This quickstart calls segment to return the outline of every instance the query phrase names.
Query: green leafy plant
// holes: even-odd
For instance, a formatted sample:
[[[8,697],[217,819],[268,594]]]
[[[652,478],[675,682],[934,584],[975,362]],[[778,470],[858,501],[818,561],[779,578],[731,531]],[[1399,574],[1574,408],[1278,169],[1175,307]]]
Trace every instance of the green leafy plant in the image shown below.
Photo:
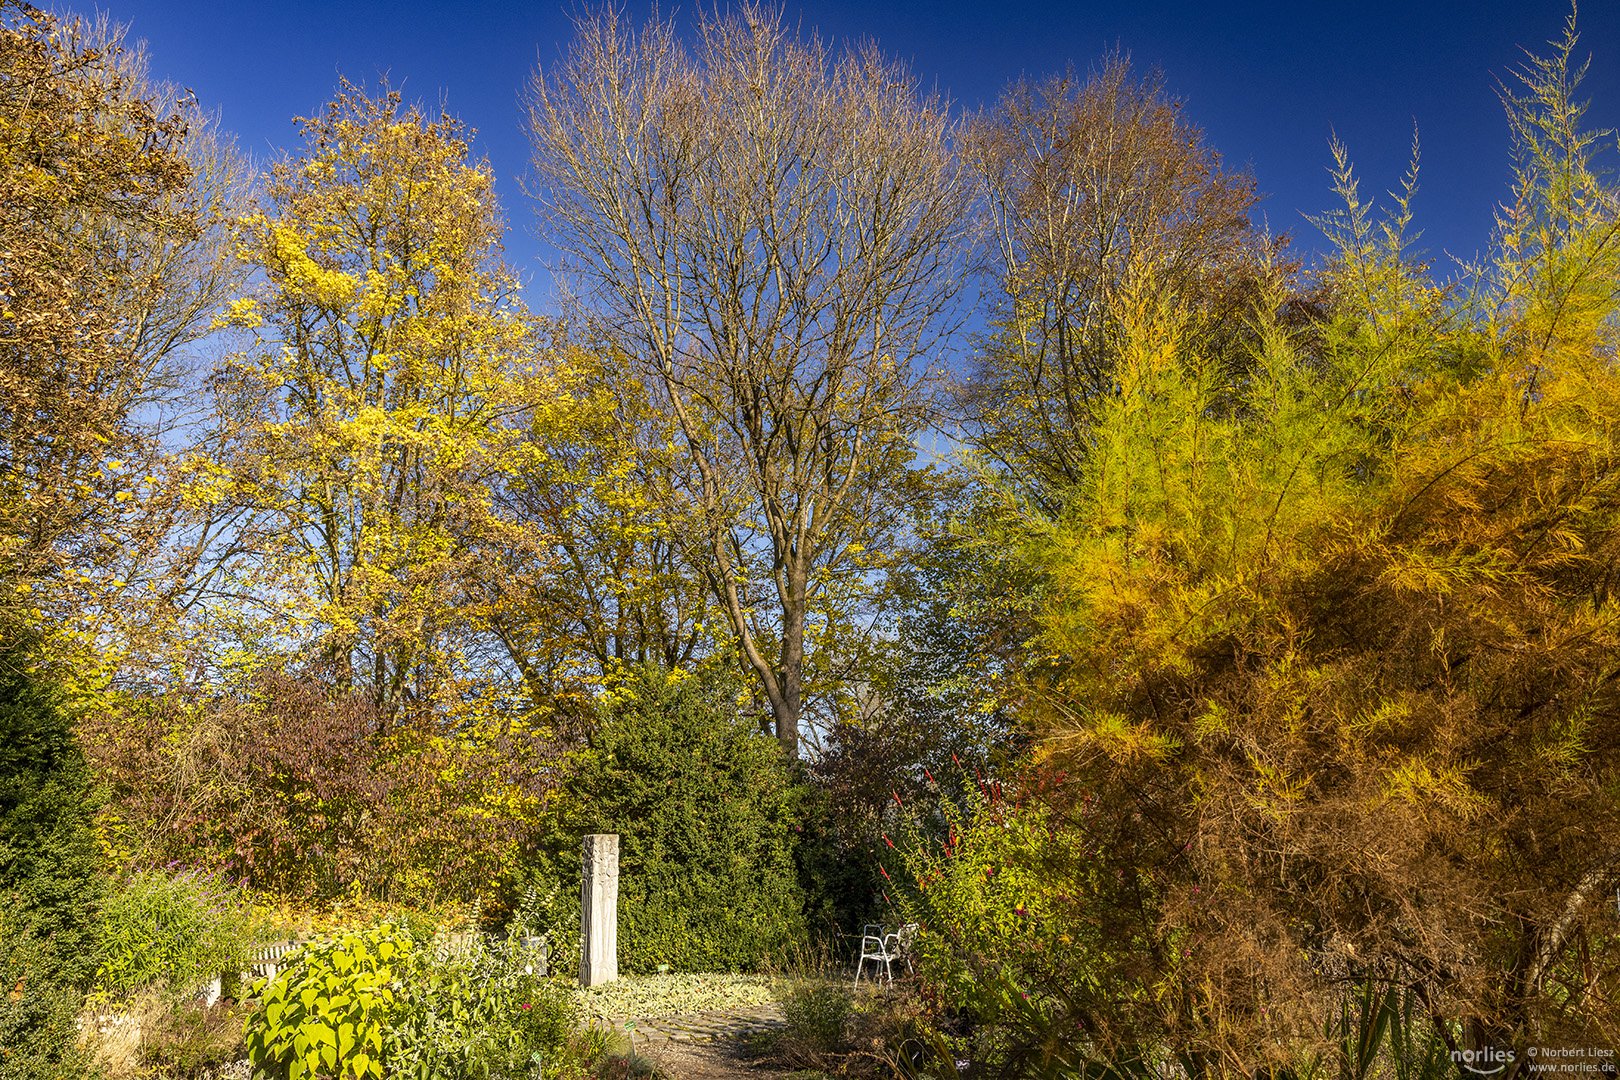
[[[122,998],[145,988],[162,985],[177,995],[194,992],[213,978],[243,970],[257,935],[248,906],[210,877],[195,870],[172,875],[151,870],[131,875],[104,903],[100,925],[100,964],[97,975],[97,989],[106,996]]]
[[[279,1080],[300,1080],[304,1077],[383,1077],[388,1036],[397,1004],[397,979],[416,952],[414,940],[388,923],[311,944],[296,953],[273,981],[254,985],[260,1003],[247,1020],[245,1038],[249,1060],[260,1070]]]
[[[578,1010],[567,990],[529,970],[529,956],[520,946],[504,944],[475,950],[460,960],[428,963],[423,955],[406,972],[385,1045],[389,1075],[434,1080],[441,1077],[476,1076],[483,1080],[528,1080],[539,1065],[549,1077],[566,1074],[565,1065],[578,1057],[570,1045]]]
[[[263,1072],[279,1080],[309,1078],[416,1078],[420,1080],[467,1077],[489,1080],[529,1080],[540,1066],[553,1078],[580,1072],[593,1055],[590,1045],[575,1038],[577,1007],[566,989],[529,970],[529,953],[516,945],[478,946],[462,956],[441,961],[404,929],[386,923],[305,946],[274,981],[254,987],[262,997],[246,1024],[248,1058]]]

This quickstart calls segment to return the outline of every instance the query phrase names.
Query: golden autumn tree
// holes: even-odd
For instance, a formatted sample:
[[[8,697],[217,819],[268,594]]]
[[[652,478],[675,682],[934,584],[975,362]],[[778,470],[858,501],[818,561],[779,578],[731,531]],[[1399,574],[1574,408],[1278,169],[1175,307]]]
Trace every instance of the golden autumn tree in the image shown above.
[[[513,544],[533,554],[544,549],[502,532],[513,525],[491,509],[506,478],[535,465],[528,428],[567,424],[576,407],[500,256],[502,228],[489,167],[471,160],[463,128],[448,116],[431,119],[390,91],[372,97],[347,83],[323,115],[303,121],[304,153],[272,168],[265,208],[241,222],[242,253],[263,273],[262,286],[233,304],[229,320],[250,337],[217,375],[221,429],[195,473],[192,498],[233,520],[199,589],[216,597],[213,618],[237,620],[265,648],[305,647],[329,666],[339,687],[365,693],[387,719],[412,706],[444,707],[485,686],[490,602],[473,585],[486,551]]]
[[[1012,961],[1059,1017],[1027,1038],[1084,1025],[1082,1046],[1111,1061],[1175,1054],[1184,1067],[1215,1076],[1323,1067],[1358,1076],[1352,1006],[1386,1019],[1402,1060],[1501,1051],[1522,1076],[1536,1046],[1609,1046],[1620,1032],[1620,963],[1608,900],[1620,881],[1620,617],[1612,581],[1620,549],[1620,199],[1594,163],[1596,143],[1581,128],[1572,29],[1548,59],[1533,61],[1509,104],[1519,154],[1516,185],[1475,303],[1436,284],[1407,239],[1411,184],[1386,218],[1369,211],[1342,162],[1338,176],[1346,210],[1326,221],[1339,253],[1329,271],[1327,320],[1310,335],[1295,334],[1263,306],[1254,317],[1257,348],[1240,387],[1196,342],[1197,315],[1145,289],[1123,293],[1112,316],[1118,392],[1101,402],[1081,481],[1058,516],[1025,521],[1030,565],[1042,572],[1041,630],[1021,693],[1046,768],[1065,777],[1049,804],[1076,842],[1028,852],[1052,926],[1106,925],[1132,947],[1054,967]]]
[[[962,154],[980,192],[989,270],[998,278],[991,323],[962,392],[963,419],[975,447],[1025,494],[1052,510],[1084,469],[1097,412],[1118,390],[1120,311],[1131,290],[1174,301],[1187,320],[1184,342],[1212,359],[1240,366],[1246,345],[1241,339],[1247,307],[1286,269],[1273,257],[1278,247],[1250,219],[1260,201],[1252,175],[1228,168],[1156,73],[1139,74],[1125,55],[1111,53],[1083,79],[1075,70],[1037,82],[1018,80],[995,103],[970,119],[961,141]]]
[[[531,466],[495,491],[496,512],[512,526],[480,566],[480,588],[490,604],[490,629],[534,700],[585,704],[593,691],[649,664],[673,670],[709,659],[724,649],[725,623],[679,538],[689,524],[673,518],[657,495],[671,459],[669,421],[655,411],[635,378],[598,353],[571,348],[583,409],[579,423],[561,431],[530,427],[526,457]]]
[[[241,280],[222,231],[246,180],[247,166],[193,99],[151,78],[142,49],[125,46],[120,27],[61,18],[9,0],[0,6],[0,556],[8,602],[20,591],[61,630],[90,640],[121,600],[126,578],[145,572],[165,531],[160,435],[182,374],[176,359],[185,346],[207,332],[214,312]]]

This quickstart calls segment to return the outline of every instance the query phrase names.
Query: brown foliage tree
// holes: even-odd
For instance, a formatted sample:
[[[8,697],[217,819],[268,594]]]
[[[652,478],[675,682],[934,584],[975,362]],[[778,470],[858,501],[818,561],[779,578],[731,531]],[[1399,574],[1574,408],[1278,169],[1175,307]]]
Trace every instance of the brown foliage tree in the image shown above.
[[[1114,54],[1082,81],[1073,71],[1038,83],[1020,81],[968,124],[962,151],[982,190],[992,265],[1003,291],[963,399],[964,418],[978,448],[1047,508],[1080,479],[1099,402],[1117,392],[1118,334],[1122,298],[1133,292],[1170,300],[1193,322],[1186,342],[1216,361],[1241,362],[1236,333],[1261,285],[1274,277],[1276,247],[1250,220],[1259,199],[1252,176],[1227,170],[1156,74],[1140,78],[1123,55]]]
[[[153,408],[171,381],[164,362],[207,329],[212,312],[237,278],[219,229],[246,174],[245,165],[191,100],[149,79],[140,50],[125,50],[116,27],[62,19],[13,0],[0,4],[0,542],[0,562],[22,587],[82,582],[82,575],[115,560],[135,542],[162,532],[140,520],[140,498],[154,494],[159,413]]]

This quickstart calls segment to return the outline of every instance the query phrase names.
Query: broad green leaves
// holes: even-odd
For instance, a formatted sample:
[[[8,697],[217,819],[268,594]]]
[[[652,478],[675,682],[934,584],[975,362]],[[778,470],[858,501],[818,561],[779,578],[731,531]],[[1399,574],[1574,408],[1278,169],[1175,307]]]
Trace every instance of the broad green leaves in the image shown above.
[[[409,964],[416,945],[406,933],[384,924],[306,946],[292,957],[273,981],[257,983],[253,989],[260,1002],[246,1023],[245,1038],[249,1059],[259,1069],[283,1069],[288,1077],[332,1077],[360,1080],[385,1076],[383,1051],[396,1005],[396,987],[402,964]]]

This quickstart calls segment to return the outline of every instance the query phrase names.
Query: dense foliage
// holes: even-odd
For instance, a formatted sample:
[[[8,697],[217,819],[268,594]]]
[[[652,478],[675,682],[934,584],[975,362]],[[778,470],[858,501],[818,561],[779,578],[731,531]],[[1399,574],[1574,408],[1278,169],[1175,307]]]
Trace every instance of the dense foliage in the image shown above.
[[[1275,301],[1252,314],[1258,346],[1241,382],[1200,350],[1196,323],[1152,293],[1127,296],[1120,313],[1118,393],[1101,404],[1085,469],[1057,515],[1016,518],[1021,555],[1044,576],[1035,650],[1021,683],[1042,774],[1062,781],[1003,822],[975,820],[960,851],[1009,890],[977,888],[938,927],[948,961],[935,969],[960,1000],[978,998],[955,973],[1001,954],[1015,1015],[1031,992],[1040,1023],[1014,1015],[1012,1058],[1063,1049],[1117,1062],[1181,1059],[1200,1070],[1238,1074],[1335,1060],[1323,1023],[1369,983],[1409,996],[1424,1031],[1459,1052],[1499,1047],[1525,1061],[1530,1045],[1607,1045],[1616,1035],[1616,941],[1607,924],[1620,774],[1612,578],[1617,542],[1616,345],[1620,207],[1596,177],[1574,94],[1573,37],[1527,70],[1511,110],[1520,151],[1515,199],[1472,305],[1451,301],[1406,248],[1407,201],[1382,225],[1370,216],[1341,160],[1342,213],[1326,221],[1340,251],[1326,277],[1335,301],[1307,335],[1288,327]],[[979,882],[947,852],[920,877],[932,892]],[[1044,941],[1059,930],[1102,938],[1071,952]]]
[[[265,672],[252,680],[241,695],[118,697],[81,725],[88,753],[110,788],[113,801],[99,822],[107,844],[121,858],[144,868],[178,863],[202,867],[258,889],[308,902],[326,902],[352,894],[427,907],[475,899],[492,885],[514,880],[534,827],[529,812],[546,787],[544,743],[522,730],[476,738],[443,736],[419,717],[407,716],[388,727],[369,697],[336,691],[310,676]]]
[[[522,953],[483,949],[461,957],[435,957],[434,946],[391,924],[381,924],[303,946],[273,981],[258,989],[259,1004],[247,1020],[247,1048],[254,1065],[271,1077],[332,1077],[519,1078],[534,1076],[537,1066],[548,1075],[566,1076],[572,1063],[564,1058],[573,1026],[573,1003],[565,990],[530,972]]]
[[[650,972],[663,963],[682,972],[748,970],[770,961],[785,963],[805,942],[802,897],[794,863],[798,794],[779,748],[754,723],[738,715],[738,689],[730,679],[676,674],[651,667],[632,673],[607,706],[577,776],[569,783],[562,835],[568,847],[553,851],[548,868],[566,888],[579,880],[580,854],[577,836],[600,831],[620,836],[619,961],[623,971]],[[577,885],[572,926],[577,931]]]
[[[457,118],[346,81],[259,177],[191,95],[157,82],[118,29],[0,0],[0,1080],[78,1075],[89,1043],[108,1073],[228,1060],[241,1008],[248,1053],[267,1075],[565,1076],[599,1055],[560,993],[504,948],[452,955],[429,942],[449,922],[544,939],[565,977],[575,961],[582,834],[620,835],[619,961],[626,972],[758,971],[825,955],[868,919],[918,921],[916,995],[881,1008],[816,989],[791,999],[784,1060],[977,1075],[1420,1076],[1502,1053],[1520,1080],[1533,1047],[1612,1045],[1620,1036],[1620,948],[1605,902],[1620,880],[1620,609],[1620,194],[1605,167],[1613,136],[1585,126],[1574,24],[1506,88],[1514,177],[1485,256],[1442,277],[1417,250],[1416,166],[1383,212],[1362,197],[1345,148],[1335,145],[1326,256],[1309,271],[1257,222],[1258,179],[1226,165],[1160,77],[1111,54],[1090,73],[1021,83],[965,119],[872,46],[835,49],[752,3],[630,31],[613,8],[582,12],[562,62],[533,76],[526,105],[538,210],[571,275],[566,312],[537,315],[505,253],[495,174]],[[246,1003],[202,1009],[194,991],[239,966],[261,928],[328,930]],[[126,1069],[87,1008],[157,1011]],[[987,274],[975,334],[959,334],[967,266]],[[972,353],[959,380],[930,365],[957,345]]]
[[[173,874],[144,870],[108,890],[99,919],[97,990],[108,997],[121,998],[152,987],[180,998],[192,997],[215,979],[246,970],[257,933],[256,919],[241,901],[241,896],[196,870]],[[236,997],[242,988],[234,984],[220,989]]]
[[[75,1017],[96,973],[97,923],[105,876],[92,825],[97,796],[92,775],[76,743],[58,691],[42,678],[36,667],[37,640],[7,627],[0,630],[0,724],[0,980],[6,992],[0,995],[0,1078],[23,1080],[70,1075],[78,1063]]]

